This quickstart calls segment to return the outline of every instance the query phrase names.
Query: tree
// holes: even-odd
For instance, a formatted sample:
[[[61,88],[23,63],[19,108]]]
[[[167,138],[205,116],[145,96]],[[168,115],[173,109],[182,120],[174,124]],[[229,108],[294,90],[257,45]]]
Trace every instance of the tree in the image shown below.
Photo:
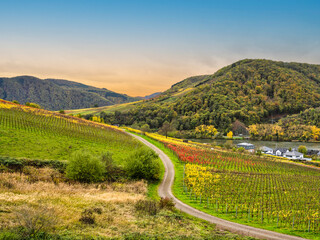
[[[320,128],[319,128],[315,126],[311,126],[310,129],[311,127],[311,135],[314,140],[317,140],[319,138],[320,132]]]
[[[104,119],[99,116],[92,116],[91,119],[92,121],[100,123],[104,123]]]
[[[212,125],[201,125],[197,127],[196,128],[195,130],[196,134],[200,134],[201,137],[210,137],[214,136],[217,132],[217,129]]]
[[[141,131],[146,132],[150,132],[151,130],[150,131],[150,126],[147,124],[145,124],[141,127]]]
[[[65,114],[65,111],[61,109],[59,112],[61,114]]]
[[[233,138],[233,133],[234,132],[230,131],[227,133],[227,137],[231,139]]]
[[[168,133],[169,132],[173,130],[173,129],[172,125],[167,121],[165,121],[159,131],[160,133],[166,136],[167,139]]]
[[[15,100],[11,101],[16,104],[20,104],[19,101]]]
[[[298,151],[301,153],[306,154],[307,153],[307,149],[306,146],[302,145],[301,145],[298,147]]]

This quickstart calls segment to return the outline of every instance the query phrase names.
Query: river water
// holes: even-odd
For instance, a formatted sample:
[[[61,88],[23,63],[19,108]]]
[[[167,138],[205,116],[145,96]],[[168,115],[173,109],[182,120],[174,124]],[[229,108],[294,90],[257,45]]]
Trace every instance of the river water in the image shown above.
[[[233,146],[243,142],[250,143],[255,145],[255,149],[259,149],[260,147],[265,146],[273,149],[278,148],[285,148],[298,149],[299,146],[302,145],[306,146],[309,151],[311,149],[316,150],[320,150],[320,143],[299,142],[285,142],[267,141],[247,140],[237,140],[217,139],[190,139],[191,141],[205,143],[209,143],[214,145],[227,144],[225,143],[230,144]]]

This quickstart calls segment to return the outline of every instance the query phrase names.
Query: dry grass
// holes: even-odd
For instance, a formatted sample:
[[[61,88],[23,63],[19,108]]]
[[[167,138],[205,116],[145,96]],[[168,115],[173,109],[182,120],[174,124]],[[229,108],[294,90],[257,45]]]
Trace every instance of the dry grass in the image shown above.
[[[178,239],[192,236],[193,238],[200,239],[204,236],[212,236],[220,233],[215,232],[213,225],[201,222],[196,222],[177,213],[167,210],[161,210],[156,216],[151,216],[147,214],[139,213],[135,210],[135,205],[137,201],[146,199],[147,189],[147,183],[143,181],[123,183],[99,184],[85,184],[61,182],[54,181],[52,176],[57,177],[58,173],[49,168],[37,169],[31,168],[26,170],[24,174],[14,173],[0,173],[0,232],[3,230],[13,229],[21,225],[21,213],[20,220],[17,216],[21,209],[27,209],[27,212],[34,212],[33,209],[51,209],[55,214],[56,224],[50,231],[56,234],[64,234],[73,237],[77,236],[81,238],[103,237],[108,238],[121,238],[126,235],[131,234],[143,234],[149,236],[160,236],[161,239],[166,238],[173,238]],[[79,221],[85,210],[92,210],[99,209],[94,214],[94,224],[86,224]],[[30,222],[31,217],[26,219]],[[35,211],[34,216],[38,216]]]
[[[44,205],[54,209],[57,213],[59,220],[59,227],[77,225],[79,225],[79,219],[82,211],[87,208],[100,207],[103,213],[98,219],[103,220],[102,223],[106,219],[110,222],[111,217],[116,211],[118,216],[116,220],[120,222],[127,222],[131,218],[129,213],[133,212],[133,203],[141,199],[145,199],[147,188],[147,183],[143,181],[127,183],[99,184],[83,184],[62,182],[55,184],[50,176],[55,171],[51,169],[46,168],[42,169],[31,169],[34,174],[37,170],[37,175],[30,175],[14,173],[0,173],[0,229],[14,226],[18,224],[13,214],[22,206],[39,206]]]

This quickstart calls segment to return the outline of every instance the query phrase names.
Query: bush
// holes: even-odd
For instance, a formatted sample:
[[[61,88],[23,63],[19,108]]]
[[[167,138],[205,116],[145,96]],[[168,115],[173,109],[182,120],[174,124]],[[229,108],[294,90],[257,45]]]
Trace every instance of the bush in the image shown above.
[[[88,183],[100,181],[102,180],[104,172],[105,172],[105,166],[99,157],[93,155],[87,151],[78,151],[73,153],[69,161],[68,165],[66,169],[66,176],[71,179],[76,181]]]
[[[112,157],[112,154],[109,152],[103,152],[101,156],[101,160],[104,165],[105,170],[104,173],[104,180],[110,181],[114,181],[122,177],[123,177],[124,174],[122,173],[124,172],[122,168],[116,165]]]
[[[154,151],[148,148],[144,147],[136,151],[126,159],[126,171],[129,177],[133,179],[157,180],[159,180],[160,176],[160,164],[158,156]]]
[[[28,237],[36,235],[36,234],[54,229],[54,228],[58,221],[57,220],[56,213],[53,208],[49,208],[45,206],[41,206],[37,207],[22,207],[17,210],[16,209],[15,216],[21,228],[22,226],[22,233],[24,237]]]
[[[239,150],[237,151],[241,152],[241,153],[245,151],[245,148],[241,147],[237,149]]]
[[[154,216],[155,215],[160,211],[158,210],[160,210],[157,202],[153,200],[140,200],[136,202],[135,206],[135,210],[141,213],[143,213]]]
[[[161,198],[159,204],[160,209],[167,209],[172,210],[174,208],[175,204],[171,198],[165,197],[166,198]]]
[[[81,214],[81,219],[80,217],[79,221],[85,224],[95,224],[95,217],[94,213],[101,214],[102,214],[102,209],[100,208],[94,208],[90,209],[85,209]]]
[[[39,108],[40,110],[41,106],[35,103],[30,102],[32,103],[28,102],[25,102],[27,103],[24,105],[35,108]]]

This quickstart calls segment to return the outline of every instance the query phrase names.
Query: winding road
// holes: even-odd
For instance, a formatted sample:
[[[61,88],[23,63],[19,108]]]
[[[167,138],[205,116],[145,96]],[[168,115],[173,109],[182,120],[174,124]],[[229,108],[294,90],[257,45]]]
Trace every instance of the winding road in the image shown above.
[[[173,195],[171,190],[174,180],[175,173],[173,164],[168,156],[161,150],[146,140],[134,134],[128,133],[129,134],[149,147],[155,151],[159,156],[163,163],[165,167],[165,173],[162,181],[160,185],[158,190],[160,197],[167,197],[172,198],[175,203],[175,207],[180,210],[195,217],[203,219],[216,225],[218,229],[226,230],[235,233],[242,235],[249,236],[261,239],[280,240],[298,240],[305,239],[299,237],[288,235],[283,234],[267,230],[257,228],[232,222],[219,218],[213,216],[205,213],[194,208],[184,203],[179,200]]]

